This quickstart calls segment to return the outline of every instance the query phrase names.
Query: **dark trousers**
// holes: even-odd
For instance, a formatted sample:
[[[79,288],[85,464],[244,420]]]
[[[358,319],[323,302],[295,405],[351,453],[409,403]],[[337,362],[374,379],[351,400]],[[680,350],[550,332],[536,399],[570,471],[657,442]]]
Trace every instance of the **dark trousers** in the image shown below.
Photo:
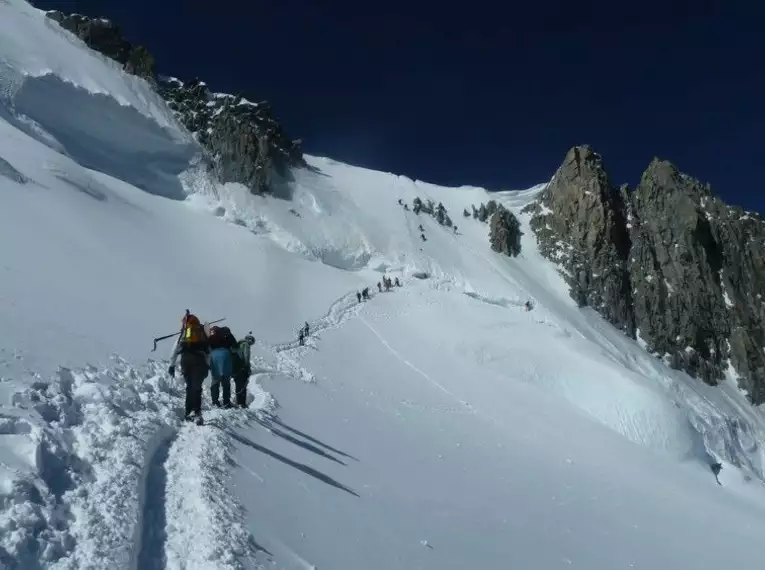
[[[249,369],[236,374],[234,378],[236,397],[236,405],[243,408],[247,406],[247,389],[250,373]]]
[[[213,376],[211,384],[211,400],[217,405],[219,402],[220,390],[222,386],[223,400],[223,405],[230,405],[231,395],[231,379],[227,376],[219,377]]]
[[[187,415],[193,412],[201,415],[202,391],[203,383],[208,373],[208,368],[204,354],[193,352],[186,352],[181,355],[181,368],[186,384],[185,413]]]

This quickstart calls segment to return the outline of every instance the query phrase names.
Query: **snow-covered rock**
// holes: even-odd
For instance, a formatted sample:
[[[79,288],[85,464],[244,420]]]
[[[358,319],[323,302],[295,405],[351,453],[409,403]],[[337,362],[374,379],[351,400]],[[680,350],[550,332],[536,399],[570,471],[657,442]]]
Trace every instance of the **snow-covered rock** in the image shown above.
[[[256,193],[280,194],[284,189],[283,179],[289,178],[289,168],[305,166],[299,142],[291,140],[274,117],[267,101],[253,102],[241,96],[210,92],[206,84],[196,79],[185,83],[177,78],[156,76],[154,58],[144,46],[136,46],[126,40],[120,28],[106,18],[92,18],[79,14],[65,14],[59,11],[48,11],[48,18],[74,34],[90,47],[122,65],[125,71],[147,80],[167,102],[180,122],[190,131],[206,151],[207,160],[219,181],[242,183]]]

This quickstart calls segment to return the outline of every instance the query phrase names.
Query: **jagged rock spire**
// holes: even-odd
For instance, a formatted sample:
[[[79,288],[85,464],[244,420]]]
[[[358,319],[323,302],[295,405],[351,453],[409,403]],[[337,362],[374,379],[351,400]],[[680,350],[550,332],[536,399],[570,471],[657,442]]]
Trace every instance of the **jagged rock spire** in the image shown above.
[[[617,189],[610,184],[601,157],[586,145],[572,148],[539,200],[525,209],[533,213],[531,224],[543,254],[558,264],[570,286],[571,295],[581,305],[589,305],[630,336],[640,336],[649,349],[674,366],[715,385],[722,378],[730,362],[740,375],[739,384],[756,404],[765,402],[765,224],[762,217],[727,205],[713,195],[710,187],[679,171],[672,163],[656,158],[649,164],[634,192],[625,186]]]

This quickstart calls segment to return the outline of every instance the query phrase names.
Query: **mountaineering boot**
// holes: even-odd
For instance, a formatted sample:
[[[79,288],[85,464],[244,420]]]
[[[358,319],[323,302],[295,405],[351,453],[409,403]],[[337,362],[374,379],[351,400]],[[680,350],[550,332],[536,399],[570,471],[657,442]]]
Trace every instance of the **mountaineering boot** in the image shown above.
[[[203,425],[204,421],[201,412],[197,411],[193,411],[185,416],[184,420],[190,423],[194,423],[197,425]]]

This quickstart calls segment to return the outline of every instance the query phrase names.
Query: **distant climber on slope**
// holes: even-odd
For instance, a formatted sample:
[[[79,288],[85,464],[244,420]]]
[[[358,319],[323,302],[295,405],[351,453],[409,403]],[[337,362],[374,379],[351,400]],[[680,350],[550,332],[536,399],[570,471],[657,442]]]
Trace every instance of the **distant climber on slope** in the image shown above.
[[[377,283],[378,290],[381,294],[382,290],[382,286],[380,282]]]
[[[247,389],[250,375],[252,374],[251,363],[251,348],[255,341],[254,337],[249,333],[238,343],[236,348],[233,352],[233,373],[235,392],[236,405],[241,408],[247,408]]]
[[[396,277],[395,280],[395,286],[397,287],[401,287],[401,284],[398,277]]]
[[[309,324],[310,323],[306,322],[304,324],[304,335],[306,338],[308,337],[310,333],[310,329]]]
[[[209,341],[204,328],[198,318],[187,310],[182,320],[182,328],[179,338],[174,347],[168,372],[172,378],[175,374],[175,366],[179,355],[181,362],[181,371],[186,384],[185,411],[185,421],[195,421],[200,425],[203,421],[201,409],[203,383],[208,374]]]
[[[359,303],[361,303],[362,298],[361,293],[357,291],[356,294],[358,302]],[[378,284],[379,286],[379,283]]]
[[[300,346],[303,346],[305,342],[305,333],[304,328],[300,328],[298,332],[298,341]]]
[[[212,378],[211,387],[211,399],[214,406],[218,407],[231,408],[231,379],[234,371],[232,351],[237,349],[237,341],[228,327],[221,327],[213,326],[210,330],[209,340],[210,348],[210,366]],[[221,405],[220,398],[221,385],[223,394],[223,401]]]

